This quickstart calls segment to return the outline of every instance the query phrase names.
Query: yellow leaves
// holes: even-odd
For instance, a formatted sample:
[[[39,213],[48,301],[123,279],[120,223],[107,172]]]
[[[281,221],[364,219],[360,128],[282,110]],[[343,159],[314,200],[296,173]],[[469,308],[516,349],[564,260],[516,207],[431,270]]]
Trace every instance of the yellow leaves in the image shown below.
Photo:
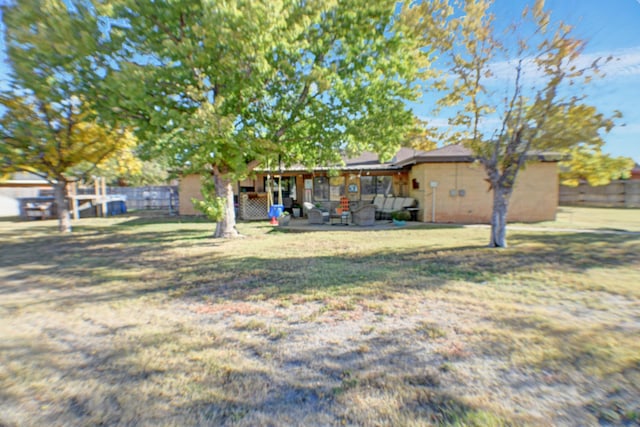
[[[31,170],[46,174],[53,178],[65,175],[72,175],[80,169],[89,169],[103,162],[111,156],[118,156],[123,168],[128,167],[136,167],[130,154],[137,142],[130,130],[108,128],[91,119],[91,107],[77,99],[68,102],[76,105],[72,107],[41,102],[35,103],[30,99],[15,97],[1,97],[2,104],[8,110],[0,120],[5,132],[6,148],[3,153],[16,170]]]
[[[537,17],[542,15],[543,13],[544,8],[545,4],[545,0],[536,0],[533,7],[533,15]]]
[[[576,186],[584,180],[593,186],[604,185],[608,184],[612,180],[629,178],[631,169],[633,168],[635,163],[632,159],[624,157],[612,157],[601,152],[600,148],[591,146],[585,144],[581,144],[567,151],[571,159],[561,162],[561,172],[560,176],[563,184],[570,186]]]
[[[110,160],[112,172],[117,176],[123,176],[130,175],[134,176],[140,174],[142,170],[142,161],[137,157],[132,149],[120,148],[115,154],[104,161],[100,163],[100,167]]]

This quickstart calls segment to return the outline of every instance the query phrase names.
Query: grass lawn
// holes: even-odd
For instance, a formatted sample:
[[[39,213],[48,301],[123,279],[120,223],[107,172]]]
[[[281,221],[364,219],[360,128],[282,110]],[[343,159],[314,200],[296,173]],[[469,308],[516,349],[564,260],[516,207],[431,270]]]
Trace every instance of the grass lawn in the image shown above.
[[[487,250],[488,229],[449,227],[351,232],[334,226],[323,232],[289,232],[271,228],[266,222],[238,224],[245,238],[231,241],[211,240],[212,224],[203,221],[130,216],[76,221],[73,235],[57,235],[55,221],[0,222],[0,426],[184,425],[410,425],[500,426],[505,425],[635,425],[640,424],[640,233],[603,234],[554,231],[550,228],[640,231],[640,210],[562,209],[556,223],[539,224],[546,230],[510,230],[508,250]]]

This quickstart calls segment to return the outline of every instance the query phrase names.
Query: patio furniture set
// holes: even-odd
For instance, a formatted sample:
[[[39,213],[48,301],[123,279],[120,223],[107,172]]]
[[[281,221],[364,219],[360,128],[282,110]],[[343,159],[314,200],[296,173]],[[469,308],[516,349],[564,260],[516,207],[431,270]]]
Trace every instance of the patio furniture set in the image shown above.
[[[342,198],[339,207],[329,210],[314,205],[306,201],[303,205],[307,215],[309,224],[323,224],[327,223],[332,224],[348,225],[351,223],[355,225],[366,226],[370,226],[375,224],[376,219],[391,219],[391,212],[406,210],[410,212],[412,216],[412,220],[416,220],[417,211],[415,199],[408,197],[397,197],[380,195],[376,195],[371,203],[361,204],[354,208],[350,209],[348,199]]]

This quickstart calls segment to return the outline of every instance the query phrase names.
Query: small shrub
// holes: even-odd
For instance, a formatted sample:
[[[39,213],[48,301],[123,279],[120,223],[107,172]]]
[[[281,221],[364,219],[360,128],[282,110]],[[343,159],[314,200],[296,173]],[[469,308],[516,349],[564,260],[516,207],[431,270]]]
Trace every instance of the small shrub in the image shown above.
[[[226,199],[222,197],[217,197],[215,191],[215,185],[211,180],[203,179],[202,182],[201,193],[204,200],[199,200],[195,198],[190,199],[195,209],[201,212],[213,221],[218,221],[223,220],[226,206]]]
[[[396,211],[391,213],[391,218],[396,220],[399,221],[407,221],[411,219],[411,215],[410,212],[406,211]]]

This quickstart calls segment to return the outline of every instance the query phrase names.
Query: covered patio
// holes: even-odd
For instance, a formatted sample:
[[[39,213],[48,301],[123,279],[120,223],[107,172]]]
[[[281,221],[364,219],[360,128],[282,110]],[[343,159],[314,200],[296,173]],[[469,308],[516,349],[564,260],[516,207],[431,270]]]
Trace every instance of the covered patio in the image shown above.
[[[275,167],[255,170],[251,176],[236,183],[234,192],[238,220],[269,220],[269,209],[276,204],[293,216],[307,216],[313,222],[318,220],[309,215],[311,208],[332,214],[340,210],[355,213],[356,222],[361,208],[376,203],[376,219],[381,215],[388,218],[391,213],[403,210],[411,211],[411,220],[432,223],[486,224],[491,220],[493,197],[491,189],[486,180],[486,172],[475,162],[471,151],[460,145],[449,145],[428,152],[407,148],[401,148],[392,159],[385,160],[372,153],[364,153],[356,158],[345,158],[343,164],[332,167],[318,166],[310,170],[298,165],[279,165]],[[553,153],[535,155],[535,160],[523,170],[514,189],[509,209],[508,222],[534,222],[554,220],[558,202],[558,155]],[[182,179],[180,185],[180,215],[198,215],[191,202],[192,198],[200,198],[200,176],[190,175]],[[396,201],[403,198],[410,204],[391,204],[392,199]],[[381,205],[374,202],[381,198],[390,203]]]

